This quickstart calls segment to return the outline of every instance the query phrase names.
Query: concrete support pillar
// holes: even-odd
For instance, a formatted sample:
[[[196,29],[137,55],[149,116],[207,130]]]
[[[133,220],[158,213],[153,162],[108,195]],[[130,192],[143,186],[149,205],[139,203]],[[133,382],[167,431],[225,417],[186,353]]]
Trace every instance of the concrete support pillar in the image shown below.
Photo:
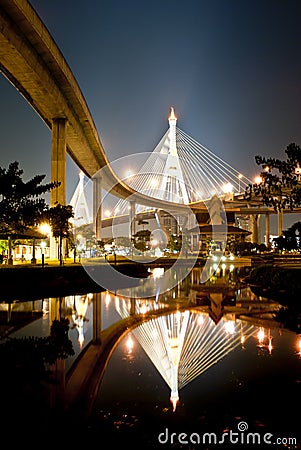
[[[265,214],[265,244],[268,248],[270,244],[270,216],[269,214]]]
[[[51,182],[59,181],[62,184],[58,187],[50,191],[50,206],[53,207],[57,203],[62,205],[66,205],[66,126],[67,122],[65,118],[54,118],[52,125],[52,145],[51,168]]]
[[[94,294],[93,305],[93,334],[92,339],[94,343],[100,343],[101,341],[101,329],[102,309],[102,293],[100,292],[101,293],[96,293]]]
[[[131,239],[136,232],[136,217],[135,219],[136,213],[136,202],[134,201],[130,201],[129,218],[129,238]]]
[[[130,316],[132,316],[136,314],[136,300],[135,296],[134,296],[130,298]]]
[[[283,227],[283,213],[282,211],[278,211],[277,217],[278,219],[278,236],[281,236],[282,235]]]
[[[250,217],[252,217],[252,242],[258,244],[259,242],[259,223],[260,215],[258,214],[254,214]]]
[[[93,225],[94,233],[96,237],[97,241],[101,239],[101,227],[102,205],[102,179],[100,176],[96,175],[92,177],[93,185]]]
[[[54,378],[56,382],[54,383],[50,383],[49,391],[50,399],[50,404],[53,411],[55,411],[56,417],[59,418],[60,414],[64,412],[65,382],[66,364],[64,359],[58,359],[54,364],[50,366],[50,369]],[[58,298],[50,298],[49,303],[49,325],[51,326],[54,320],[61,320],[62,314],[61,316],[63,297]]]
[[[57,181],[61,182],[60,187],[50,190],[50,208],[57,204],[66,205],[66,126],[67,122],[65,118],[54,118],[52,124],[52,143],[51,166],[51,182],[55,182]],[[50,258],[54,259],[58,258],[57,245],[56,239],[51,234],[50,239]]]

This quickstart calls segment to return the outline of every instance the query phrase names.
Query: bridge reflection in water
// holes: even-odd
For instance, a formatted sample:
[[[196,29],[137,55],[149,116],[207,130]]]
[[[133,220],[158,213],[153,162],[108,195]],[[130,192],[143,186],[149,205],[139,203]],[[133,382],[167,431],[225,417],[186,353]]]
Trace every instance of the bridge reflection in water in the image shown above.
[[[255,424],[254,412],[248,412],[248,391],[258,407],[258,422],[263,426],[270,426],[263,394],[271,402],[270,388],[274,391],[278,428],[286,413],[293,431],[294,424],[291,415],[282,411],[289,399],[283,399],[285,392],[294,390],[293,380],[300,371],[300,340],[297,334],[282,327],[280,323],[274,320],[274,315],[281,308],[278,303],[255,295],[239,280],[249,268],[224,265],[218,269],[212,265],[212,274],[205,285],[199,286],[200,269],[194,268],[190,275],[169,292],[149,298],[130,298],[126,289],[123,296],[109,292],[93,293],[38,301],[41,317],[11,335],[16,336],[47,334],[54,316],[67,317],[70,323],[69,336],[73,343],[75,356],[57,362],[56,374],[60,384],[52,388],[52,405],[58,410],[63,410],[72,417],[73,424],[80,423],[87,426],[86,432],[97,433],[110,430],[110,439],[122,437],[122,429],[145,433],[147,428],[144,419],[154,421],[154,428],[148,432],[153,446],[157,431],[162,423],[179,426],[179,420],[186,428],[195,423],[206,428],[218,424],[220,416],[228,416],[228,421],[221,421],[221,427],[234,420],[235,407],[239,418],[242,413],[250,416]],[[279,381],[282,376],[282,386],[275,391],[275,383]],[[12,308],[19,308],[22,303],[16,303]],[[160,270],[155,274],[160,279]],[[229,401],[228,410],[224,402]],[[260,379],[259,386],[255,378]]]

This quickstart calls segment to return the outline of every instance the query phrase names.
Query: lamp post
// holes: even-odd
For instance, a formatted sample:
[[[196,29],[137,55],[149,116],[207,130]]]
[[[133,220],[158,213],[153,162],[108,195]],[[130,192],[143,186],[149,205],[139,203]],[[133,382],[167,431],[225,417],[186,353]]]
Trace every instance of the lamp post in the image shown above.
[[[44,250],[46,247],[46,242],[44,241],[43,240],[40,244],[41,251],[42,267],[44,268],[45,261],[45,257]]]
[[[115,241],[112,241],[111,247],[112,247],[114,258],[114,265],[116,265],[116,246]]]
[[[238,191],[240,194],[241,190],[241,180],[243,177],[243,175],[242,174],[238,174]]]
[[[36,241],[34,237],[32,240],[32,255],[31,262],[32,264],[36,264],[35,249],[35,247]]]

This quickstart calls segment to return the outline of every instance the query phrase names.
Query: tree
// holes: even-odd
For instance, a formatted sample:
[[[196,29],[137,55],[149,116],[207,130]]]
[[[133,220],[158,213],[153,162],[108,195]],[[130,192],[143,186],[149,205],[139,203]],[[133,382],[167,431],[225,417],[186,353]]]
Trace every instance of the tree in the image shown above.
[[[180,236],[174,235],[172,234],[169,239],[167,246],[167,247],[172,253],[176,252],[180,252],[182,247],[182,237]]]
[[[275,244],[278,250],[285,250],[289,251],[294,250],[299,250],[300,252],[301,246],[301,222],[299,221],[295,223],[291,226],[291,227],[284,231],[282,235],[277,238],[274,239]]]
[[[59,239],[59,257],[60,265],[64,264],[63,263],[62,252],[62,243],[64,238],[68,238],[71,229],[71,225],[69,221],[74,215],[73,209],[71,205],[66,205],[56,204],[55,206],[48,209],[44,214],[44,220],[48,221],[51,227],[53,236]]]
[[[276,212],[282,211],[286,209],[294,210],[293,209],[301,206],[301,185],[300,181],[301,171],[301,148],[293,142],[287,146],[285,152],[287,156],[286,160],[281,160],[273,158],[267,158],[260,156],[255,156],[256,165],[261,165],[262,170],[260,175],[261,179],[260,183],[251,184],[245,189],[245,200],[251,200],[253,196],[262,198],[262,203],[268,207],[273,207]]]
[[[151,231],[149,230],[140,230],[133,235],[134,243],[135,248],[140,251],[141,251],[143,255],[144,253],[147,249],[147,244],[150,240]]]
[[[0,167],[0,231],[5,233],[22,232],[28,227],[34,226],[38,224],[42,216],[48,208],[45,199],[40,196],[45,193],[59,186],[61,182],[54,182],[45,184],[41,184],[46,175],[37,175],[25,183],[22,179],[23,170],[19,168],[19,163],[16,161],[9,164],[7,169]]]

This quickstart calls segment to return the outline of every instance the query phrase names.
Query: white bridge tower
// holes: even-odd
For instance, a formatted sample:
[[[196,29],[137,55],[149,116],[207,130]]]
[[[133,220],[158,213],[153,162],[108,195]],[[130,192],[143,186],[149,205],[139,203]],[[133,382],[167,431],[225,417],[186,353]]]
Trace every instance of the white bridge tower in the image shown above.
[[[169,132],[168,136],[169,142],[169,148],[159,191],[164,192],[166,201],[170,201],[176,203],[182,203],[187,204],[189,203],[189,199],[181,167],[177,149],[176,130],[177,118],[175,115],[173,106],[171,110],[169,118]]]

